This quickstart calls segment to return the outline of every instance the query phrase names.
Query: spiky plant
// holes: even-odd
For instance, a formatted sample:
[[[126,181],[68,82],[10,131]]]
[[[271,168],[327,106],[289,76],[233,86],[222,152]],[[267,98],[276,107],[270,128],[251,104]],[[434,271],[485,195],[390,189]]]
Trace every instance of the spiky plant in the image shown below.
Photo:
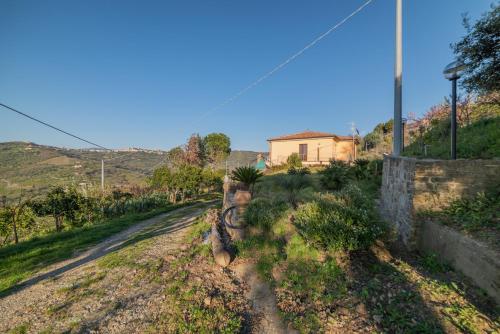
[[[239,167],[232,171],[232,178],[233,180],[238,181],[242,183],[252,192],[253,192],[253,188],[258,179],[263,176],[263,173],[255,168],[250,166],[248,167]]]
[[[278,178],[277,183],[286,193],[287,200],[291,204],[294,209],[297,209],[299,203],[299,199],[301,191],[306,188],[311,186],[311,180],[304,174],[297,174],[293,175],[283,175]]]

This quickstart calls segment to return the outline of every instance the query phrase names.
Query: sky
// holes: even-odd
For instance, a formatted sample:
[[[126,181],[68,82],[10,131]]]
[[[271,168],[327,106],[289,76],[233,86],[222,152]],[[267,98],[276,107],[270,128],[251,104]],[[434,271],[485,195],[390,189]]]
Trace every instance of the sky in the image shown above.
[[[375,125],[392,117],[393,103],[395,0],[375,0],[350,20],[286,66],[233,101],[216,110],[212,110],[285,60],[362,5],[367,0],[302,0],[212,1],[208,0],[156,1],[103,1],[99,0],[69,1],[2,0],[0,6],[0,102],[106,147],[113,148],[137,147],[166,149],[183,144],[192,133],[224,132],[231,138],[233,149],[267,151],[267,138],[305,130],[324,131],[344,135],[350,133],[350,123],[354,122],[361,134],[369,132]],[[467,12],[473,21],[489,9],[492,0],[403,0],[403,117],[411,112],[419,116],[450,93],[450,83],[443,78],[442,70],[454,57],[449,45],[465,34],[461,15]],[[78,141],[0,107],[0,141],[27,141],[63,147],[90,147]]]

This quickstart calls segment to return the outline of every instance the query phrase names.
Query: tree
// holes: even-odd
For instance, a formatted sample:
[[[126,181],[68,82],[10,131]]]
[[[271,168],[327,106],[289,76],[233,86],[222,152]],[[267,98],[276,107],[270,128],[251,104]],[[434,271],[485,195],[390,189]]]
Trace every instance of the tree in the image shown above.
[[[204,162],[204,153],[203,142],[201,138],[198,134],[193,134],[188,140],[185,150],[185,161],[189,164],[198,166],[202,166]]]
[[[185,153],[184,151],[180,146],[173,148],[166,153],[166,159],[168,163],[171,167],[176,167],[180,165],[185,162]]]
[[[222,133],[211,133],[204,137],[203,142],[205,150],[207,161],[211,164],[215,164],[219,163],[228,157],[231,151],[230,144],[230,138],[226,135]]]
[[[30,227],[34,224],[34,220],[35,216],[29,205],[30,204],[29,200],[24,200],[21,196],[17,203],[13,205],[4,206],[0,210],[0,234],[4,239],[3,244],[7,241],[12,231],[14,238],[15,245],[19,242],[19,229],[26,229]]]
[[[452,45],[453,52],[467,65],[465,70],[464,77],[461,84],[470,92],[475,92],[483,94],[500,90],[500,4],[492,4],[491,11],[485,14],[472,26],[467,15],[463,19],[463,24],[468,33],[459,42]]]
[[[185,200],[186,194],[194,193],[198,192],[201,186],[202,180],[202,170],[200,167],[188,164],[182,164],[178,169],[173,176],[172,183],[177,195],[180,191],[182,203]]]
[[[66,218],[70,223],[74,223],[76,220],[76,214],[79,208],[79,195],[76,190],[77,189],[71,188],[67,191],[59,186],[54,188],[49,192],[44,200],[36,205],[36,210],[38,215],[44,215],[49,214],[53,216],[56,229],[59,233],[63,228],[63,222]]]
[[[258,179],[263,176],[262,172],[253,167],[239,167],[232,171],[232,177],[233,179],[242,183],[252,192],[253,192],[253,188]]]
[[[202,172],[202,180],[203,186],[213,191],[214,190],[219,190],[222,188],[223,182],[224,170],[222,170],[216,171],[211,168],[205,168]]]
[[[167,166],[163,166],[154,170],[153,175],[149,180],[149,183],[151,187],[157,190],[162,190],[168,192],[169,192],[173,173],[172,172]]]

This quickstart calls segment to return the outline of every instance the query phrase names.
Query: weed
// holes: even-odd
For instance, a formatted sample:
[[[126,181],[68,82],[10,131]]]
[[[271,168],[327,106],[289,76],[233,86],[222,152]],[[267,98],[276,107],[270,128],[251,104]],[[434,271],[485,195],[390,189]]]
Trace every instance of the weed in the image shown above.
[[[29,327],[27,323],[23,323],[11,329],[8,333],[9,334],[24,334],[28,333]]]
[[[449,270],[449,266],[445,264],[438,258],[437,254],[433,253],[428,253],[422,257],[420,262],[423,267],[428,271],[433,274],[445,272]]]

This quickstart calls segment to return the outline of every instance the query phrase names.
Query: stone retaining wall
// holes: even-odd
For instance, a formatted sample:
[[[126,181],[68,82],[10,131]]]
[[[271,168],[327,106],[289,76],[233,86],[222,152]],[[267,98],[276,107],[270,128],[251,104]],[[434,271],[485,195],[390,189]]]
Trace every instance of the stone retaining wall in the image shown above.
[[[417,217],[418,211],[433,210],[438,210],[458,198],[469,197],[493,187],[500,185],[500,160],[419,160],[411,158],[384,156],[383,177],[381,190],[380,211],[382,216],[392,228],[399,242],[409,250],[419,250],[425,253],[434,253],[473,280],[475,284],[482,288],[500,304],[500,255],[485,245],[451,228],[432,221],[421,222]]]
[[[384,156],[384,162],[381,193],[381,213],[384,219],[391,224],[397,237],[408,249],[416,249],[419,230],[418,221],[415,216],[420,211],[441,209],[457,198],[472,196],[493,186],[500,185],[500,160],[424,160],[402,157]]]

